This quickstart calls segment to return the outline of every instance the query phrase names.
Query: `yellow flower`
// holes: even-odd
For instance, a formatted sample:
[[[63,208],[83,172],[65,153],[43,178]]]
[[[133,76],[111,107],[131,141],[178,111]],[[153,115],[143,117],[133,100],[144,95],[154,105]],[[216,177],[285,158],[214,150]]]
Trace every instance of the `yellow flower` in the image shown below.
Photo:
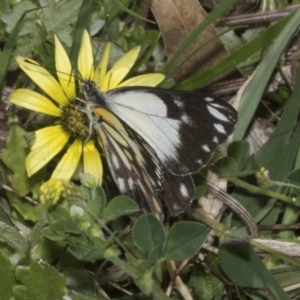
[[[61,180],[57,179],[51,179],[42,184],[42,186],[40,188],[41,193],[40,200],[43,205],[51,206],[57,203],[63,190],[63,184]]]
[[[77,92],[76,87],[76,79],[72,73],[72,67],[68,55],[57,37],[55,35],[55,63],[57,80],[48,71],[33,60],[23,57],[17,57],[16,59],[20,67],[48,97],[27,89],[18,89],[11,94],[9,101],[15,104],[37,112],[52,116],[56,119],[54,125],[35,131],[35,140],[26,159],[26,169],[30,177],[43,167],[55,156],[65,148],[65,153],[56,167],[51,178],[62,179],[70,179],[74,173],[81,158],[83,158],[83,166],[84,172],[93,175],[100,184],[102,183],[102,164],[99,152],[95,144],[95,136],[91,135],[89,121],[82,109],[78,109],[79,104],[75,101]],[[110,51],[110,43],[106,45],[98,66],[94,69],[93,55],[91,41],[87,31],[84,31],[78,59],[78,71],[83,80],[93,80],[102,92],[119,87],[130,86],[157,86],[164,78],[164,74],[145,74],[123,81],[135,63],[140,51],[140,47],[135,47],[120,58],[108,72],[108,62]]]

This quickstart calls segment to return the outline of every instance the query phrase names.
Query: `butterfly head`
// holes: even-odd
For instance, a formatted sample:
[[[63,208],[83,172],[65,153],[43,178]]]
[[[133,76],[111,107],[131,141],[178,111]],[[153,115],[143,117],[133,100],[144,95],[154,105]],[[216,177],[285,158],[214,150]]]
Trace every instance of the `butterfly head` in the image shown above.
[[[81,90],[84,95],[86,100],[95,104],[105,107],[107,106],[107,101],[105,96],[97,87],[94,81],[88,80],[84,80],[82,81]]]

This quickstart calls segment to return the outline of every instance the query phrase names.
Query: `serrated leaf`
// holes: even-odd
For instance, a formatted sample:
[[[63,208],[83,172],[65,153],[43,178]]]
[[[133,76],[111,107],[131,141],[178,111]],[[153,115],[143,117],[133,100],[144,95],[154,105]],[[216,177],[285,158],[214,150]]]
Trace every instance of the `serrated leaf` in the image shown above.
[[[145,214],[140,217],[136,222],[133,228],[132,236],[135,244],[143,253],[147,255],[150,261],[156,261],[161,258],[162,254],[163,246],[165,242],[166,236],[164,228],[161,222],[151,214]]]
[[[67,290],[65,286],[65,280],[63,276],[55,269],[47,264],[43,262],[33,262],[28,266],[21,266],[17,267],[16,272],[16,279],[26,288],[14,290],[14,295],[16,300],[35,299],[42,299],[46,300],[61,299],[67,294]]]
[[[108,203],[108,204],[104,210],[103,214],[103,218],[107,220],[113,220],[123,215],[125,215],[136,212],[140,209],[139,208],[136,202],[135,202],[131,199],[125,196],[119,196],[114,198]]]
[[[200,249],[208,234],[207,230],[205,226],[201,224],[193,222],[184,221],[174,224],[171,228],[168,234],[164,250],[164,255],[166,259],[171,260],[184,260],[189,258],[196,254]]]

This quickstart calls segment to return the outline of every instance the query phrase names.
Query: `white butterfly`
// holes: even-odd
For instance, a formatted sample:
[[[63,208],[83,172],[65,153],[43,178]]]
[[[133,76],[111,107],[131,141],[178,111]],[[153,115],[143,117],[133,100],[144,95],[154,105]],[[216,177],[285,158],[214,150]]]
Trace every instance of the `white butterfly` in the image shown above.
[[[142,208],[155,214],[158,218],[163,219],[163,213],[159,195],[161,191],[164,200],[172,216],[184,211],[194,197],[194,185],[190,174],[197,172],[207,164],[212,154],[233,130],[237,117],[237,113],[234,108],[222,100],[197,92],[188,92],[145,87],[127,87],[111,90],[104,94],[97,89],[93,81],[83,81],[82,90],[89,103],[89,109],[92,113],[93,125],[98,135],[111,172],[115,182],[122,194],[129,196],[138,202]]]

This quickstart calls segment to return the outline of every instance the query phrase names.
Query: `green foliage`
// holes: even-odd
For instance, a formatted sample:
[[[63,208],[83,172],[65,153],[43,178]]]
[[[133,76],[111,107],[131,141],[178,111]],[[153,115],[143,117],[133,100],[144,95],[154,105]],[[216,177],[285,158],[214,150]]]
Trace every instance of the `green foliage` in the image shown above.
[[[19,284],[13,287],[13,294],[16,299],[24,300],[35,299],[61,299],[67,292],[64,279],[55,268],[52,267],[43,262],[33,262],[27,266],[20,266],[16,268],[15,274]]]
[[[6,166],[12,170],[14,174],[13,183],[15,188],[21,195],[25,195],[33,188],[32,181],[28,178],[25,167],[25,160],[28,153],[28,147],[26,142],[24,138],[24,131],[17,126],[11,126],[10,134],[7,140],[7,147],[8,151],[2,155],[2,160],[6,165]],[[16,151],[16,145],[18,145],[18,151]]]
[[[230,278],[232,282],[239,286],[245,287],[244,293],[248,295],[253,299],[274,299],[274,297],[278,299],[290,299],[287,295],[273,278],[253,249],[247,242],[240,240],[229,240],[221,244],[219,256],[219,264],[226,275]]]
[[[0,223],[0,299],[62,299],[65,295],[77,299],[106,299],[105,292],[112,299],[178,299],[184,295],[184,284],[196,299],[222,299],[225,292],[232,299],[289,299],[282,287],[299,284],[299,263],[297,259],[258,244],[247,232],[248,224],[235,210],[227,210],[218,224],[198,218],[212,228],[208,239],[208,228],[187,214],[161,222],[150,214],[142,214],[137,203],[125,196],[115,196],[114,188],[106,190],[83,179],[75,184],[63,181],[64,189],[57,204],[47,205],[40,204],[40,186],[48,179],[52,164],[28,179],[25,164],[29,148],[25,132],[21,127],[12,124],[7,142],[6,152],[1,154],[0,177],[1,184]],[[7,81],[9,87],[29,86],[11,56],[22,55],[36,60],[53,71],[53,34],[57,35],[69,52],[75,70],[83,30],[89,28],[97,62],[103,49],[102,42],[99,48],[99,36],[112,42],[110,66],[124,53],[138,45],[142,47],[141,54],[131,74],[163,69],[168,79],[162,86],[174,85],[179,89],[195,89],[214,80],[233,67],[238,67],[242,74],[248,74],[254,61],[258,64],[240,98],[239,119],[234,134],[234,142],[229,145],[225,156],[218,153],[206,168],[193,176],[196,190],[195,199],[204,196],[208,186],[206,176],[209,170],[230,183],[231,196],[247,210],[252,222],[270,226],[296,224],[299,218],[300,192],[299,111],[300,71],[295,79],[293,90],[287,84],[279,89],[275,102],[269,92],[268,98],[276,108],[269,120],[277,119],[274,132],[258,153],[249,154],[249,143],[243,140],[266,90],[271,76],[280,64],[280,58],[300,24],[300,9],[272,25],[246,33],[252,37],[241,40],[231,30],[230,39],[234,39],[229,56],[203,72],[176,83],[172,77],[181,64],[190,57],[181,56],[205,29],[223,15],[235,1],[225,0],[190,34],[167,63],[159,27],[154,24],[145,27],[133,24],[135,19],[148,19],[139,15],[138,1],[63,1],[42,0],[38,1],[17,1],[10,6],[1,3],[0,36],[3,47],[0,58],[0,86]],[[22,112],[16,118],[16,111],[11,109],[10,124],[23,123],[26,130],[38,127],[39,117],[33,119]],[[297,244],[297,232],[288,227],[278,235],[266,227],[259,235],[271,238],[281,237]],[[264,260],[258,257],[253,246],[264,252]],[[81,169],[80,165],[74,177],[78,179]],[[165,295],[174,284],[172,295]],[[229,36],[224,33],[223,42],[228,41]],[[259,176],[267,185],[259,184]],[[279,8],[285,1],[277,1]],[[123,290],[132,295],[124,296]],[[211,245],[217,248],[210,252]],[[293,297],[298,291],[289,293]]]

